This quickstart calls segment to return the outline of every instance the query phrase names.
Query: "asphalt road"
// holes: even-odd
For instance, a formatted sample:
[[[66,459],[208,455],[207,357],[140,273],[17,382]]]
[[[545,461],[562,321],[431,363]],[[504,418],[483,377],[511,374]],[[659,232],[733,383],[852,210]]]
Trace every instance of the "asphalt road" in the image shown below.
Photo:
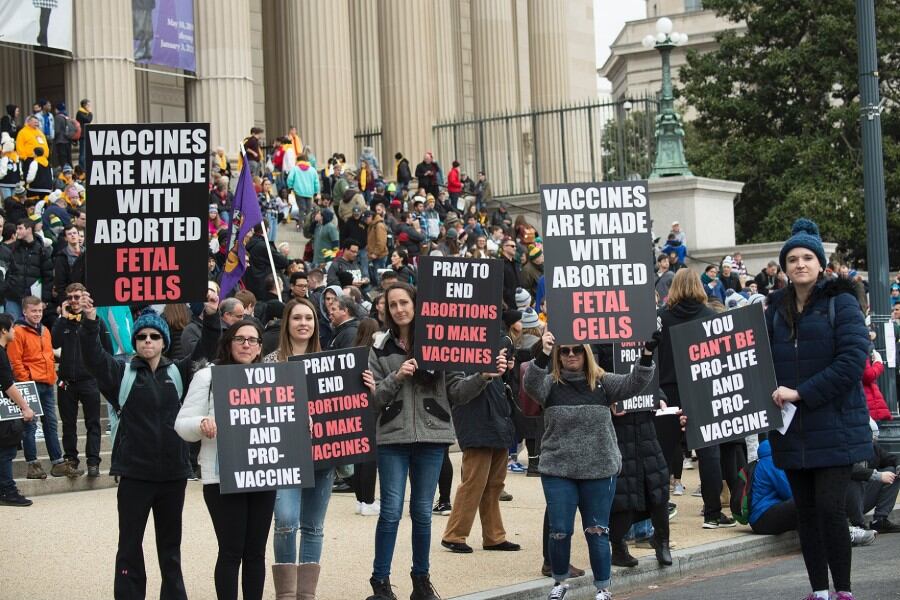
[[[759,599],[802,600],[810,591],[802,557],[798,554],[781,556],[720,569],[703,576],[697,575],[661,584],[653,589],[647,588],[625,594],[615,594],[616,600],[672,600],[676,599],[707,600],[755,600]],[[870,546],[853,548],[852,584],[856,600],[900,600],[900,533],[878,536],[876,543]]]

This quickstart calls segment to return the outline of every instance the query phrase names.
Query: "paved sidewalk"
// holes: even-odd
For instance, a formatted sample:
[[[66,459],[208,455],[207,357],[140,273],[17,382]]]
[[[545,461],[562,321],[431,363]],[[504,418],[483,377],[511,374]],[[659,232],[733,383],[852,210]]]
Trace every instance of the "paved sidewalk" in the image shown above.
[[[61,598],[63,589],[66,600],[95,600],[112,598],[112,571],[117,539],[116,489],[90,491],[37,497],[34,506],[25,509],[0,507],[0,555],[7,557],[0,572],[0,600]],[[439,546],[446,517],[435,516],[433,524],[432,559],[433,580],[442,597],[448,598],[539,579],[541,562],[541,530],[544,502],[539,479],[509,474],[506,487],[516,498],[501,505],[509,540],[523,544],[519,553],[491,553],[480,550],[480,526],[477,521],[469,541],[477,551],[470,555],[453,555]],[[334,494],[328,513],[319,600],[362,600],[371,593],[368,586],[373,554],[375,518],[355,515],[355,497],[351,494]],[[184,514],[183,565],[189,597],[195,600],[215,599],[212,577],[217,545],[198,482],[189,482]],[[672,523],[672,537],[680,550],[720,540],[748,537],[749,527],[703,531],[699,512],[700,499],[687,496],[675,499],[680,512]],[[400,527],[393,577],[398,598],[407,598],[411,590],[408,575],[411,560],[409,544],[410,522],[405,518]],[[157,596],[159,581],[152,524],[145,539],[148,579],[148,598]],[[588,568],[585,541],[577,537],[573,542],[573,564]],[[697,484],[697,470],[685,471],[685,483],[689,493]],[[461,454],[452,453],[457,481]],[[275,597],[269,577],[266,598]],[[650,555],[651,550],[634,550],[636,556]],[[272,557],[270,538],[267,560]]]

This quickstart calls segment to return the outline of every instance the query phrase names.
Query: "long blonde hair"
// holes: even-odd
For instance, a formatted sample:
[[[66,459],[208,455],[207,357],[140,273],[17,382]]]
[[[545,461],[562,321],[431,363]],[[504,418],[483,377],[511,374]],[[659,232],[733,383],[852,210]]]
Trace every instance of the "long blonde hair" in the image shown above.
[[[590,389],[594,390],[605,375],[605,371],[596,362],[592,351],[589,345],[583,344],[584,354],[584,364],[583,373]],[[551,354],[551,377],[555,383],[565,383],[561,377],[561,360],[560,356],[559,345],[555,345]]]

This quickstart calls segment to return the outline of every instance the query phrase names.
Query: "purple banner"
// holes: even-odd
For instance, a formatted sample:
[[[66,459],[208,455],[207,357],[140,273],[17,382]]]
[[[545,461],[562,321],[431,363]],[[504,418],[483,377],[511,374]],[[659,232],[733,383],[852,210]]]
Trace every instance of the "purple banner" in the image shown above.
[[[188,71],[196,71],[193,3],[175,0],[132,0],[134,39],[134,58],[136,63],[161,65]]]

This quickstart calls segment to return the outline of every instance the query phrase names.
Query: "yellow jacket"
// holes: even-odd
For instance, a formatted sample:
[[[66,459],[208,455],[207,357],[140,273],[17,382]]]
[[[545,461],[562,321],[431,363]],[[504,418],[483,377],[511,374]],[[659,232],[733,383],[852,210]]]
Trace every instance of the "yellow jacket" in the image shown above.
[[[40,129],[36,129],[26,125],[18,133],[16,139],[16,150],[21,160],[27,160],[35,157],[34,149],[38,147],[43,148],[44,152],[43,156],[37,158],[38,164],[45,167],[49,166],[49,147],[45,135]]]

